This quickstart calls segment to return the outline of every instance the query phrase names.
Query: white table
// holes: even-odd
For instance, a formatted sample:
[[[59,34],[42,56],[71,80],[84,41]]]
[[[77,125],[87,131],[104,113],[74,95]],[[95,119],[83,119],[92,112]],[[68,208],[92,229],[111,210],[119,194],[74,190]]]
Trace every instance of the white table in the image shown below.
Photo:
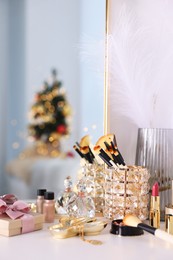
[[[150,260],[150,259],[154,260],[173,259],[173,244],[169,244],[169,243],[159,239],[150,234],[146,233],[142,236],[130,237],[120,237],[109,233],[110,225],[107,226],[98,236],[86,237],[87,238],[102,240],[103,244],[95,246],[82,241],[79,237],[75,237],[64,239],[54,239],[46,228],[52,224],[44,224],[43,230],[8,238],[0,236],[0,259],[5,260],[38,260],[60,260],[58,259],[67,260],[71,259],[74,260],[127,260],[141,260],[145,259]]]

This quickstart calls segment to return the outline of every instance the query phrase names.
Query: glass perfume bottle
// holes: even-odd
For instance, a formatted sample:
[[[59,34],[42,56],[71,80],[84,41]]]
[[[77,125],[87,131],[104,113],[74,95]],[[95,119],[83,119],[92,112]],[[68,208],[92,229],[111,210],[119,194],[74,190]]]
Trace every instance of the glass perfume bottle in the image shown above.
[[[63,191],[59,192],[58,196],[57,196],[55,205],[56,213],[61,215],[65,215],[67,214],[66,209],[66,207],[71,197],[74,196],[74,197],[78,195],[72,190],[73,184],[72,180],[70,176],[68,176],[64,181],[64,185],[65,189]]]
[[[104,191],[105,175],[104,171],[105,166],[97,163],[92,163],[94,164],[86,164],[81,167],[80,172],[80,179],[81,179],[85,182],[86,186],[86,191],[89,196],[94,200],[95,206],[95,210],[96,214],[102,215],[103,214],[104,206]]]
[[[88,194],[87,196],[86,188],[86,184],[83,180],[79,180],[76,186],[78,191],[77,196],[72,196],[67,205],[67,212],[69,216],[74,217],[86,217],[93,218],[95,215],[95,205],[93,200]]]

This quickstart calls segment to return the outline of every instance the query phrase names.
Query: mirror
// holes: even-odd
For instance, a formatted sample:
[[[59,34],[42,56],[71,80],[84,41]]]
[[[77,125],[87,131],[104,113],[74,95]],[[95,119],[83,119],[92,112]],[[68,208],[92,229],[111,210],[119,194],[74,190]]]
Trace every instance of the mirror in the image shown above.
[[[134,1],[122,0],[108,0],[108,33],[109,35],[108,40],[109,52],[108,73],[109,93],[108,101],[109,105],[108,110],[108,130],[116,134],[119,148],[123,155],[127,164],[134,164],[135,160],[136,147],[138,128],[173,128],[172,117],[172,90],[173,78],[172,74],[173,52],[173,29],[172,25],[173,21],[172,13],[173,9],[173,5],[172,1],[156,0],[151,1],[147,0]]]
[[[58,79],[62,84],[66,91],[66,97],[72,108],[71,132],[69,140],[63,141],[64,150],[73,150],[73,146],[75,142],[80,140],[83,135],[90,134],[93,138],[93,143],[103,132],[103,116],[104,84],[103,80],[104,64],[105,9],[105,0],[92,1],[80,0],[52,0],[48,1],[38,0],[27,0],[23,1],[15,0],[0,1],[0,35],[2,40],[0,44],[0,53],[1,57],[0,66],[3,70],[0,70],[1,106],[0,121],[1,125],[0,142],[1,147],[0,164],[1,165],[0,186],[1,194],[8,193],[12,193],[22,191],[23,198],[27,198],[35,197],[35,185],[33,191],[27,194],[26,190],[31,191],[31,183],[22,185],[23,179],[12,176],[8,179],[4,169],[11,160],[15,160],[23,149],[27,148],[28,142],[27,135],[28,117],[28,113],[33,103],[36,92],[40,91],[44,81],[49,79],[52,69],[55,68],[58,73]],[[59,186],[55,182],[61,182],[58,180],[55,181],[53,175],[46,175],[45,186],[49,183],[49,190]],[[46,173],[39,173],[38,169],[37,179],[32,180],[39,185],[44,184],[42,181]],[[24,176],[26,170],[22,169],[20,178]],[[46,165],[42,171],[47,167],[47,171],[51,172],[46,161]],[[66,174],[70,174],[70,169],[65,168]],[[32,171],[35,169],[36,165],[32,164]],[[78,163],[80,158],[75,154]]]

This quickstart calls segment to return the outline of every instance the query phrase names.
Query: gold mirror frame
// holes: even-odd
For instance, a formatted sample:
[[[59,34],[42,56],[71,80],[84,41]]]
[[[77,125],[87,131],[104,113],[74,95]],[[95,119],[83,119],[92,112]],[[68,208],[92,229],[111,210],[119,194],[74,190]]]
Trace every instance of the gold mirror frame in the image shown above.
[[[137,34],[132,35],[134,43],[136,39],[140,39],[136,46],[140,48],[134,53],[138,59],[135,65],[136,67],[141,65],[140,71],[141,75],[138,78],[145,72],[145,79],[140,79],[143,85],[138,99],[136,95],[135,98],[138,102],[139,108],[141,99],[148,101],[146,110],[146,103],[142,104],[142,108],[137,115],[133,114],[134,110],[129,113],[124,114],[123,107],[124,103],[122,101],[122,110],[119,111],[113,108],[111,97],[115,97],[113,90],[117,91],[119,87],[118,83],[112,84],[112,76],[116,71],[113,72],[112,65],[112,59],[110,51],[110,35],[117,32],[115,30],[112,34],[112,23],[114,18],[114,22],[119,21],[119,24],[114,24],[121,30],[122,20],[118,20],[118,6],[114,7],[115,2],[120,5],[125,2],[122,1],[105,0],[106,11],[105,20],[105,39],[104,90],[104,134],[108,133],[116,128],[116,134],[118,138],[118,145],[124,156],[127,163],[134,163],[135,159],[137,136],[139,128],[168,128],[166,129],[173,128],[172,109],[172,101],[171,97],[172,91],[172,82],[173,82],[171,69],[173,61],[173,57],[172,44],[173,40],[172,35],[172,18],[171,11],[173,7],[172,3],[170,2],[166,5],[162,0],[156,5],[157,0],[153,1],[151,6],[150,1],[142,1],[146,6],[140,5],[143,9],[138,10],[143,12],[138,14],[139,17],[145,19],[136,24],[138,30],[132,31]],[[135,18],[134,12],[130,12],[132,9],[127,9],[129,15],[126,19]],[[121,112],[121,116],[119,120],[115,121],[116,115],[120,115]],[[130,1],[124,1],[131,7]],[[126,131],[126,127],[129,126],[130,131]],[[139,52],[141,47],[143,50],[142,54]],[[121,89],[121,93],[122,97],[124,89]],[[139,5],[133,4],[136,8]],[[146,40],[144,45],[142,40]],[[143,95],[146,91],[147,96]],[[136,81],[136,85],[140,82]],[[131,101],[130,97],[127,101]],[[120,105],[116,107],[121,108]],[[128,142],[128,149],[126,145]],[[154,65],[157,63],[156,68]],[[146,8],[148,7],[148,13]],[[145,67],[149,68],[149,71]],[[111,111],[115,113],[113,115]]]
[[[108,53],[109,55],[108,48],[108,44],[109,26],[109,19],[108,21],[109,15],[109,0],[106,0],[106,6],[105,23],[105,56],[104,73],[104,134],[106,134],[108,133],[110,128],[109,119],[109,78],[108,74],[109,62],[109,58]]]

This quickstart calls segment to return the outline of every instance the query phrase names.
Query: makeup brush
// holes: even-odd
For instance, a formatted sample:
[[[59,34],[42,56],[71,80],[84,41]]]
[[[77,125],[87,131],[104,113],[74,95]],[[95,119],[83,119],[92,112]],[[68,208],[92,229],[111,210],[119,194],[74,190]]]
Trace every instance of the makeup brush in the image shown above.
[[[118,148],[117,149],[118,155],[121,161],[124,166],[126,165],[124,161],[124,159],[121,154]]]
[[[121,164],[125,166],[126,165],[124,161],[124,159],[121,154],[117,146],[115,145],[114,144],[111,140],[111,149],[112,147],[111,151],[113,151],[111,153],[115,152],[113,153],[117,156],[119,157],[117,158],[119,162],[119,164]]]
[[[84,158],[84,156],[77,146],[75,144],[73,147],[75,151],[79,154],[81,158]]]
[[[80,147],[80,145],[77,141],[76,144],[79,149]]]
[[[113,149],[110,149],[110,152],[112,157],[115,164],[121,165],[122,163],[123,162],[119,159],[118,154],[115,150],[114,152]]]
[[[147,232],[148,232],[157,237],[163,240],[167,241],[171,243],[173,243],[173,235],[171,235],[164,231],[160,229],[152,227],[142,222],[137,216],[128,214],[124,217],[123,222],[125,225],[134,227],[138,227],[142,229]]]
[[[83,146],[85,147],[81,147],[80,150],[84,156],[84,157],[88,162],[92,164],[93,162],[93,158],[90,152],[89,146]]]
[[[100,149],[102,148],[98,145],[99,146],[94,146],[94,150],[99,157],[110,167],[114,166],[113,165],[111,162],[112,160],[103,149]]]
[[[95,156],[92,151],[89,145],[89,152],[92,159],[95,160]]]

